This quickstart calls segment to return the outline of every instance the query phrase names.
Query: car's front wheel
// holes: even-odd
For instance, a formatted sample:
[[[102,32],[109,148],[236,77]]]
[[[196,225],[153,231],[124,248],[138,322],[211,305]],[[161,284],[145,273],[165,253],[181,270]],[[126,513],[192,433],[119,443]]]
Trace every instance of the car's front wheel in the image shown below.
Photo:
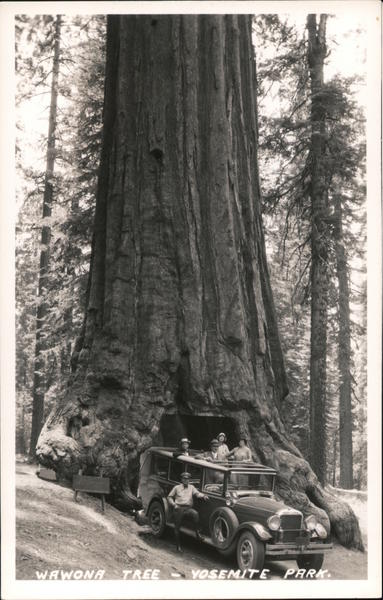
[[[237,543],[237,562],[238,566],[241,570],[252,569],[262,570],[264,565],[265,553],[265,544],[258,540],[252,532],[248,531],[244,531],[240,536]]]
[[[154,500],[150,506],[148,513],[148,521],[153,533],[156,537],[160,537],[164,534],[166,527],[165,512],[163,507],[160,501]]]
[[[324,555],[322,554],[310,554],[306,555],[302,555],[297,557],[297,564],[300,569],[314,569],[318,571],[323,565]]]

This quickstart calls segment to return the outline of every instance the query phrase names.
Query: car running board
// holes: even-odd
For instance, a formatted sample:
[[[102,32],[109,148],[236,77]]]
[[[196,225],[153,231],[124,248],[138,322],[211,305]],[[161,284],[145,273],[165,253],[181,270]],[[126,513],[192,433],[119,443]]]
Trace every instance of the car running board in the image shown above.
[[[195,530],[182,526],[181,525],[180,530],[181,532],[187,534],[188,536],[196,538]],[[208,536],[204,534],[202,534],[203,538],[203,542],[208,544],[214,547],[216,547],[212,539]],[[167,526],[173,528],[173,530],[175,526],[174,523],[167,523]]]

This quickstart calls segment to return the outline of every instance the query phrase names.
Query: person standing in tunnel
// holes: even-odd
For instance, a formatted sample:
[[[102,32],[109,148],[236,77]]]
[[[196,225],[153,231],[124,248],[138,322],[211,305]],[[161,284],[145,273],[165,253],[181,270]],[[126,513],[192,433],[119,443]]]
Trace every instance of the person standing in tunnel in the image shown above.
[[[228,457],[233,457],[234,461],[241,462],[252,462],[252,456],[251,451],[247,444],[247,440],[244,436],[239,439],[239,445],[229,452]]]
[[[219,444],[217,452],[219,461],[224,461],[226,460],[229,453],[229,449],[226,443],[226,434],[224,433],[219,433],[217,437]]]
[[[179,449],[172,453],[174,457],[183,456],[191,456],[191,454],[189,450],[190,444],[191,443],[189,439],[185,437],[181,439],[179,443]]]
[[[217,439],[213,439],[210,443],[210,450],[197,455],[196,456],[195,458],[210,461],[215,461],[219,460],[218,455],[218,451],[219,443]]]

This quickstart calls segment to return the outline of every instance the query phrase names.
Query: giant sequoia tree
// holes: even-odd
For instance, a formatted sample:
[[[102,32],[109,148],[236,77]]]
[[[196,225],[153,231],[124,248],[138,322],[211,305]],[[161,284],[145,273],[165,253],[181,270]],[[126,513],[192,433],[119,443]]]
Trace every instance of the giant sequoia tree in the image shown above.
[[[66,398],[53,410],[39,438],[37,453],[41,462],[69,475],[81,467],[91,472],[100,468],[114,480],[114,498],[126,498],[135,482],[139,454],[164,432],[164,415],[175,415],[186,424],[189,415],[200,420],[201,429],[207,416],[230,419],[237,433],[248,435],[255,458],[279,469],[277,493],[305,513],[314,512],[327,527],[331,524],[343,543],[362,547],[357,521],[350,509],[325,492],[308,464],[287,437],[278,409],[286,394],[285,376],[266,262],[261,218],[257,163],[256,81],[252,45],[250,16],[111,16],[108,25],[103,140],[86,317],[82,335],[73,358],[74,368]]]

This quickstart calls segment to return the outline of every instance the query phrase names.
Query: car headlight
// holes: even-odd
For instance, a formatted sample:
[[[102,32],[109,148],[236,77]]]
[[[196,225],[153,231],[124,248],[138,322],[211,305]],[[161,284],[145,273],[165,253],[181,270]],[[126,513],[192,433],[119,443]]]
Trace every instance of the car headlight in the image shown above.
[[[317,520],[315,516],[313,515],[309,515],[311,516],[306,517],[305,522],[307,530],[314,531],[317,525]]]
[[[279,515],[275,514],[268,518],[267,523],[269,528],[274,531],[278,530],[280,527],[281,521]]]
[[[327,532],[325,528],[321,523],[317,523],[315,530],[319,537],[323,539],[327,537]]]

